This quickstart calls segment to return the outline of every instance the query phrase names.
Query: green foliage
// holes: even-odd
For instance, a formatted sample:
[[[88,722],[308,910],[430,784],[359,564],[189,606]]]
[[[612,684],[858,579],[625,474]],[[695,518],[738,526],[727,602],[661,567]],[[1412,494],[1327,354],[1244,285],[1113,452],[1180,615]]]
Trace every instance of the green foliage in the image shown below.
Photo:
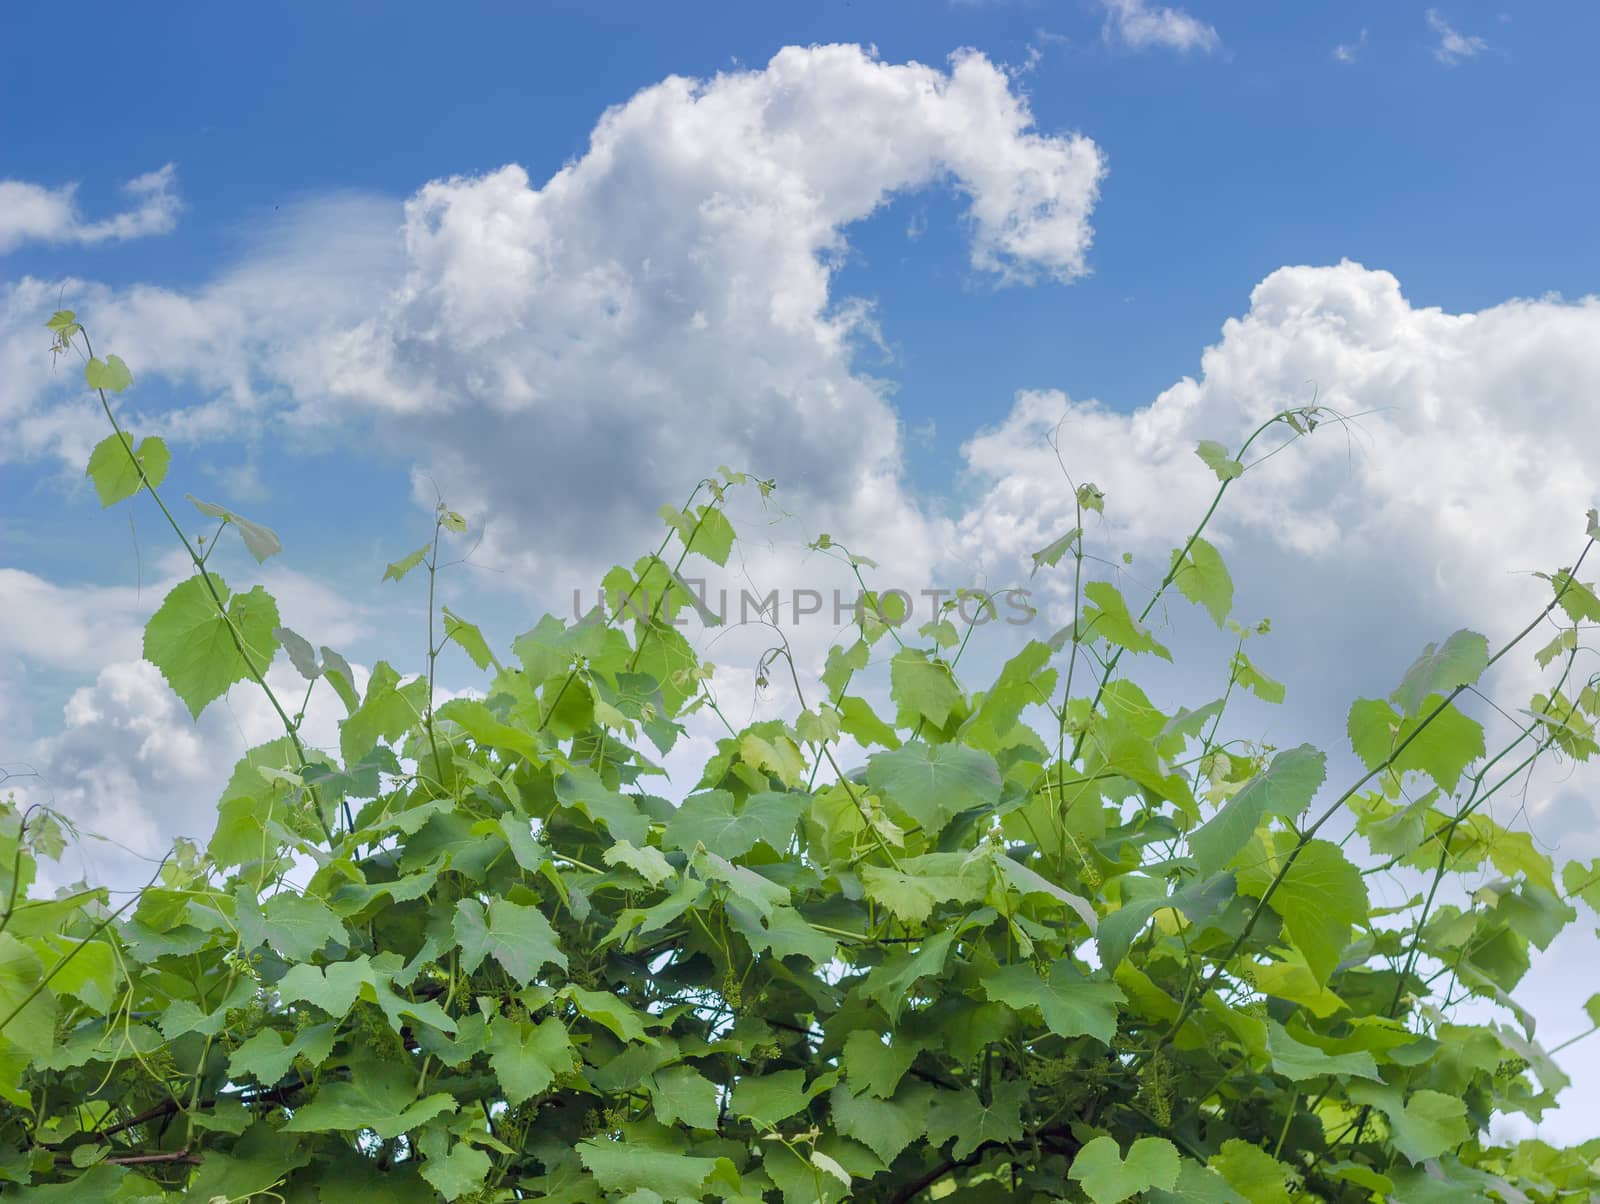
[[[1593,751],[1598,691],[1572,677],[1584,634],[1570,607],[1579,566],[1548,577],[1573,637],[1544,660],[1560,677],[1530,703],[1530,722],[1491,756],[1462,696],[1492,662],[1484,638],[1463,631],[1426,650],[1389,700],[1357,702],[1347,733],[1366,774],[1340,793],[1326,787],[1323,753],[1219,736],[1234,685],[1276,702],[1283,690],[1245,657],[1226,570],[1198,527],[1138,612],[1110,581],[1085,580],[1061,636],[1018,651],[987,689],[972,691],[956,672],[967,639],[934,623],[891,655],[872,651],[889,629],[870,606],[819,669],[827,696],[795,716],[727,730],[686,798],[650,792],[692,713],[722,716],[705,667],[672,620],[693,604],[679,571],[691,554],[725,564],[737,539],[722,507],[729,489],[773,486],[725,471],[665,516],[661,548],[605,580],[620,600],[646,588],[654,603],[568,623],[547,615],[499,658],[478,627],[432,605],[441,544],[467,526],[441,503],[430,539],[384,578],[427,570],[430,648],[416,675],[377,662],[360,696],[345,658],[285,628],[261,587],[234,594],[174,525],[195,566],[149,620],[145,650],[193,714],[241,681],[265,691],[284,733],[247,754],[227,784],[207,849],[180,843],[143,892],[113,908],[104,890],[35,897],[36,861],[63,853],[63,829],[47,810],[0,805],[0,1179],[19,1200],[697,1200],[801,1202],[874,1199],[1268,1202],[1585,1200],[1600,1186],[1600,1142],[1571,1150],[1490,1140],[1495,1113],[1539,1118],[1567,1082],[1512,995],[1531,955],[1599,899],[1596,865],[1556,868],[1531,840],[1491,820],[1486,804],[1519,780],[1494,766]],[[1124,652],[1173,656],[1148,625],[1171,586],[1240,637],[1215,700],[1160,704],[1117,670]],[[341,699],[338,750],[311,748],[265,678],[280,647],[308,685]],[[102,499],[158,493],[167,462],[115,434],[90,471]],[[453,643],[487,677],[482,697],[434,706],[433,663]],[[1426,884],[1409,903],[1374,910],[1367,879],[1397,867]],[[1085,569],[1077,529],[1035,556],[1036,568]],[[261,556],[278,541],[237,514],[201,503]],[[1235,457],[1203,443],[1222,492],[1241,476],[1253,436]],[[132,378],[111,356],[88,376],[113,392]],[[85,338],[71,312],[50,321],[60,350]],[[1469,997],[1501,1011],[1461,1024],[1454,1005]],[[1309,434],[1316,411],[1298,410],[1267,423]],[[1076,511],[1103,510],[1104,494],[1082,485]]]

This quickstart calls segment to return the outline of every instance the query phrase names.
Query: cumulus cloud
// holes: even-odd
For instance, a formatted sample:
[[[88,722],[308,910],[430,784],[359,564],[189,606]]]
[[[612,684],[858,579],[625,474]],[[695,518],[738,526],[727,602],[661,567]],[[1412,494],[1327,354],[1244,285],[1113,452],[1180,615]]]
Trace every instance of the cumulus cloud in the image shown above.
[[[1103,31],[1107,41],[1115,41],[1136,50],[1158,47],[1185,53],[1192,51],[1210,53],[1220,48],[1221,42],[1215,28],[1182,9],[1152,4],[1147,0],[1100,0],[1107,14]]]
[[[1425,14],[1426,25],[1439,37],[1433,52],[1437,60],[1447,65],[1454,65],[1464,58],[1474,57],[1489,47],[1487,41],[1480,36],[1460,34],[1437,9],[1429,8]]]
[[[1002,285],[1084,274],[1104,156],[1080,134],[1040,132],[1007,74],[978,53],[958,53],[946,69],[883,63],[854,45],[781,50],[764,69],[658,83],[603,115],[584,154],[538,186],[521,166],[428,183],[396,214],[371,206],[352,219],[369,237],[332,239],[301,223],[297,241],[190,297],[156,289],[80,291],[103,345],[136,348],[135,371],[178,377],[211,397],[203,404],[159,416],[164,433],[195,438],[224,436],[240,413],[302,425],[375,417],[398,446],[429,449],[424,467],[458,508],[490,519],[481,558],[532,582],[597,546],[633,546],[661,504],[721,462],[777,476],[797,508],[814,501],[817,520],[858,507],[881,526],[916,525],[900,489],[897,419],[876,383],[852,371],[853,350],[874,331],[869,307],[829,296],[834,271],[850,252],[844,230],[899,195],[939,184],[965,195],[972,272]],[[37,280],[14,287],[6,303],[19,333],[0,347],[0,368],[15,365],[24,381],[8,400],[18,448],[53,451],[76,463],[90,445],[92,414],[43,403],[53,388],[39,377],[35,316],[50,286]],[[360,261],[335,279],[327,258]],[[533,512],[547,516],[537,532],[519,519]]]
[[[0,180],[0,255],[28,242],[89,245],[169,233],[173,229],[182,206],[177,192],[175,164],[169,164],[125,182],[122,187],[133,207],[100,220],[87,220],[78,209],[76,182],[53,188],[31,182],[12,179]]]

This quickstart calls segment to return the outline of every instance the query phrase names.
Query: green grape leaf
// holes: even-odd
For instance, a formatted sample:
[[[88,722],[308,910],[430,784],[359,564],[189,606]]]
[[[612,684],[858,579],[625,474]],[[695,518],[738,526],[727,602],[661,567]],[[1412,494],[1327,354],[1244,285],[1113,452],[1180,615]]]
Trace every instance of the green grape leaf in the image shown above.
[[[465,1141],[457,1141],[445,1152],[442,1132],[432,1143],[428,1139],[433,1133],[427,1132],[419,1143],[423,1158],[419,1173],[445,1200],[452,1201],[481,1190],[493,1166],[493,1161],[488,1154]],[[330,1193],[325,1187],[321,1193],[325,1198]]]
[[[317,1133],[330,1130],[355,1132],[368,1129],[384,1140],[396,1138],[437,1116],[457,1109],[455,1098],[444,1092],[417,1099],[415,1074],[405,1065],[384,1061],[370,1061],[353,1068],[350,1079],[324,1081],[308,1102],[298,1105],[283,1126],[285,1132]]]
[[[400,560],[389,564],[381,580],[385,581],[392,580],[399,582],[413,569],[422,562],[430,550],[432,544],[424,544],[405,557]]]
[[[692,1157],[679,1153],[655,1149],[643,1144],[592,1139],[578,1143],[576,1149],[583,1166],[590,1172],[604,1191],[616,1193],[645,1189],[656,1192],[664,1199],[701,1199],[708,1181],[714,1176],[725,1176],[736,1181],[737,1171],[727,1158]]]
[[[346,707],[347,714],[356,710],[359,704],[359,698],[355,689],[355,675],[348,662],[344,657],[327,646],[322,646],[320,650],[322,658],[322,673]]]
[[[321,899],[291,891],[282,891],[266,900],[262,908],[263,924],[260,936],[287,961],[307,961],[331,942],[342,947],[350,942],[350,937],[342,922]],[[254,903],[253,892],[241,885],[238,898]],[[245,928],[241,911],[241,934]]]
[[[1574,624],[1585,624],[1600,623],[1600,596],[1596,595],[1595,587],[1577,580],[1565,569],[1552,575],[1551,580],[1559,599],[1560,606]]]
[[[85,378],[89,388],[119,393],[133,384],[133,378],[129,369],[122,359],[114,354],[103,359],[93,357],[85,364]]]
[[[419,677],[404,685],[400,685],[400,675],[385,662],[379,661],[374,667],[368,682],[365,699],[340,725],[340,751],[347,765],[358,762],[376,747],[379,740],[395,741],[419,721],[427,693],[426,679]]]
[[[958,1091],[938,1091],[929,1098],[927,1132],[930,1145],[941,1146],[953,1137],[952,1155],[961,1160],[988,1142],[1007,1143],[1019,1139],[1023,1132],[1021,1109],[1029,1094],[1027,1081],[1017,1079],[1001,1079],[992,1084],[989,1102],[985,1104],[977,1093],[966,1087]]]
[[[1230,457],[1226,446],[1213,440],[1203,440],[1196,446],[1196,454],[1216,475],[1219,481],[1226,483],[1240,476],[1244,469],[1240,462]]]
[[[1164,907],[1174,906],[1174,900],[1163,895],[1150,898],[1129,900],[1119,908],[1100,919],[1096,931],[1097,946],[1102,966],[1113,971],[1125,960],[1133,944],[1153,915]]]
[[[762,843],[775,852],[787,851],[800,815],[810,799],[801,793],[764,792],[751,795],[741,806],[728,791],[713,790],[686,798],[668,821],[663,838],[664,847],[692,851],[698,844],[726,859],[738,858]]]
[[[314,681],[321,675],[322,671],[317,662],[315,651],[310,643],[291,629],[280,626],[274,630],[273,634],[289,657],[291,663],[298,673],[307,681]]]
[[[246,1039],[233,1052],[228,1062],[229,1076],[234,1079],[254,1078],[266,1086],[274,1085],[287,1074],[296,1058],[303,1057],[313,1066],[320,1065],[328,1056],[333,1048],[338,1028],[336,1023],[323,1023],[298,1030],[288,1041],[276,1029],[260,1029]]]
[[[921,941],[915,952],[902,949],[893,954],[871,972],[860,990],[865,997],[878,1003],[892,1022],[897,1022],[901,1011],[915,984],[922,978],[942,972],[955,936],[954,931],[948,929]]]
[[[718,1129],[719,1107],[718,1086],[689,1065],[680,1065],[656,1071],[646,1083],[657,1119],[664,1125],[672,1125],[680,1122],[692,1128],[714,1130]]]
[[[555,1016],[536,1023],[499,1016],[490,1023],[486,1047],[491,1065],[510,1104],[515,1106],[544,1092],[557,1078],[574,1070],[577,1065],[577,1056],[564,1025]]]
[[[481,631],[477,626],[459,618],[447,607],[442,607],[441,611],[447,640],[452,640],[461,647],[480,670],[487,670],[492,664],[499,668],[499,662],[488,646]]]
[[[649,1040],[643,1022],[649,1018],[608,992],[591,990],[570,984],[561,992],[571,999],[575,1007],[584,1017],[601,1025],[625,1042]]]
[[[1250,1142],[1231,1138],[1223,1143],[1218,1153],[1208,1160],[1209,1169],[1219,1174],[1251,1204],[1292,1204],[1287,1185],[1291,1173],[1290,1168]]]
[[[1268,903],[1282,918],[1291,940],[1303,955],[1318,984],[1326,984],[1349,944],[1352,925],[1366,922],[1368,901],[1364,877],[1334,843],[1315,839],[1301,846],[1297,856],[1289,862],[1294,837],[1284,833],[1268,834],[1251,848],[1264,851],[1260,859],[1247,857],[1236,874],[1240,893],[1264,898],[1279,871],[1283,872]]]
[[[271,556],[282,551],[281,541],[273,530],[247,519],[221,506],[198,499],[191,494],[185,494],[186,499],[191,502],[202,515],[220,519],[237,530],[252,555],[258,563],[262,563]]]
[[[1030,579],[1042,567],[1054,567],[1065,553],[1080,539],[1082,532],[1081,527],[1074,527],[1064,535],[1032,554],[1033,569],[1030,573]]]
[[[1577,861],[1568,862],[1562,869],[1562,883],[1568,898],[1581,898],[1593,911],[1600,912],[1600,857],[1586,865]]]
[[[741,1077],[734,1087],[730,1102],[730,1110],[733,1115],[751,1120],[759,1128],[771,1128],[806,1108],[812,1096],[806,1089],[806,1076],[803,1070],[785,1070]]]
[[[989,870],[982,860],[971,860],[963,853],[938,853],[902,860],[900,869],[872,865],[861,866],[860,873],[866,896],[885,907],[901,922],[910,925],[921,925],[927,921],[936,905],[947,902],[975,903],[985,897],[989,884]]]
[[[1298,1041],[1277,1020],[1268,1020],[1267,1045],[1273,1070],[1295,1082],[1324,1076],[1353,1077],[1381,1081],[1381,1076],[1371,1053],[1365,1050],[1355,1050],[1339,1054],[1329,1054],[1318,1048]]]
[[[864,699],[853,696],[844,696],[838,701],[841,731],[855,739],[864,747],[878,745],[888,749],[898,748],[902,743],[892,726],[882,720]]]
[[[216,574],[190,577],[173,588],[144,628],[143,657],[154,664],[195,718],[233,684],[264,673],[279,648],[273,633],[280,624],[275,600],[259,586],[231,598],[226,584]],[[232,632],[236,631],[249,659],[241,655]],[[226,606],[226,619],[217,611],[219,601]]]
[[[1469,1135],[1465,1102],[1459,1097],[1432,1090],[1420,1090],[1403,1099],[1401,1089],[1386,1085],[1353,1084],[1347,1093],[1352,1102],[1374,1107],[1388,1119],[1393,1146],[1413,1164],[1437,1157],[1465,1142]]]
[[[844,1043],[842,1056],[845,1073],[845,1086],[854,1094],[864,1093],[883,1100],[891,1096],[923,1047],[920,1043],[906,1038],[885,1042],[879,1033],[862,1029],[851,1033]]]
[[[943,728],[953,710],[962,703],[962,694],[949,669],[943,662],[930,660],[924,652],[907,648],[897,653],[890,664],[891,696],[903,715],[913,720],[924,719],[937,728]]]
[[[1400,749],[1391,766],[1397,774],[1415,770],[1427,774],[1442,790],[1453,793],[1467,765],[1486,755],[1483,727],[1451,705],[1446,705],[1423,727],[1424,715],[1400,716],[1386,701],[1362,699],[1351,705],[1346,729],[1353,749],[1370,770],[1383,763],[1396,748]]]
[[[573,765],[555,780],[555,793],[562,806],[576,810],[604,826],[615,840],[625,840],[637,847],[643,847],[648,841],[650,822],[631,799],[607,787],[599,775],[585,766]]]
[[[1486,637],[1467,630],[1458,630],[1446,639],[1442,645],[1427,644],[1422,654],[1406,673],[1391,698],[1399,705],[1404,716],[1415,715],[1431,694],[1446,694],[1460,687],[1475,684],[1488,664],[1488,646]]]
[[[1086,978],[1066,960],[1054,962],[1047,979],[1041,978],[1031,965],[1023,963],[1002,966],[983,977],[982,985],[988,998],[1016,1010],[1038,1007],[1050,1032],[1066,1037],[1089,1035],[1109,1046],[1117,1027],[1117,1005],[1126,999],[1123,993],[1114,983]]]
[[[1258,669],[1240,649],[1234,653],[1231,671],[1236,682],[1264,701],[1275,704],[1281,704],[1285,697],[1285,688],[1283,684],[1267,676]]]
[[[901,1152],[923,1136],[927,1129],[932,1092],[918,1083],[890,1099],[876,1099],[864,1094],[851,1094],[842,1084],[834,1089],[829,1098],[829,1114],[835,1129],[842,1134],[864,1144],[886,1164],[892,1163]]]
[[[1095,605],[1085,608],[1079,622],[1080,638],[1099,638],[1134,653],[1152,653],[1170,663],[1172,656],[1130,612],[1120,592],[1107,581],[1090,581],[1083,586],[1083,595]]]
[[[530,984],[544,965],[554,965],[565,970],[568,962],[548,921],[537,908],[519,905],[504,899],[493,899],[487,910],[474,899],[462,899],[457,902],[453,933],[460,947],[462,968],[471,973],[488,957],[493,957],[513,979],[523,986]]]
[[[1196,535],[1191,543],[1186,557],[1179,548],[1172,552],[1173,581],[1183,595],[1192,602],[1205,608],[1220,629],[1224,624],[1232,607],[1234,585],[1218,551],[1208,542]]]
[[[1268,816],[1295,817],[1308,806],[1325,777],[1325,759],[1322,753],[1307,744],[1277,754],[1269,766],[1230,798],[1212,819],[1189,835],[1190,850],[1201,878],[1208,878],[1222,870],[1249,841],[1257,826]]]
[[[987,752],[955,744],[931,745],[918,740],[893,751],[875,754],[868,760],[867,779],[871,788],[885,795],[930,837],[936,836],[955,815],[976,808],[992,808],[1000,802],[1001,778],[994,757]]]
[[[95,447],[89,459],[86,474],[93,481],[103,509],[135,495],[147,483],[154,489],[164,481],[172,457],[164,441],[157,437],[146,437],[135,449],[131,435],[119,433],[107,437]]]
[[[604,863],[611,866],[623,865],[637,873],[652,885],[658,885],[676,876],[676,872],[659,849],[649,845],[640,850],[627,841],[619,841],[603,854]]]
[[[735,537],[734,528],[720,508],[713,504],[708,504],[698,509],[693,522],[686,522],[680,533],[687,538],[686,548],[689,552],[701,554],[720,566],[726,565]]]
[[[1172,1143],[1160,1137],[1142,1137],[1132,1143],[1124,1160],[1116,1139],[1103,1135],[1091,1140],[1078,1151],[1068,1172],[1069,1178],[1081,1184],[1084,1191],[1095,1204],[1116,1204],[1140,1193],[1155,1189],[1170,1190],[1177,1184],[1180,1168],[1179,1154]]]
[[[1185,1159],[1181,1165],[1175,1185],[1171,1189],[1151,1188],[1145,1198],[1152,1204],[1253,1204],[1238,1192],[1218,1173],[1196,1162]]]

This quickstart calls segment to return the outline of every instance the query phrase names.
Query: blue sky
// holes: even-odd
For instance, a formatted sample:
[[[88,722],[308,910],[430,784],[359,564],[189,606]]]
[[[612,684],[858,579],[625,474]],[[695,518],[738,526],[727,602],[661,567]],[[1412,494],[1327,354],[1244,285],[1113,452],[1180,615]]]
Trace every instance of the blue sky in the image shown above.
[[[9,6],[0,18],[0,536],[0,719],[12,736],[0,759],[43,766],[56,802],[148,849],[204,823],[219,779],[269,718],[243,696],[211,708],[193,734],[138,654],[138,626],[178,571],[152,513],[103,514],[82,478],[83,451],[103,432],[68,370],[51,373],[42,323],[60,295],[132,366],[139,383],[120,402],[135,427],[173,443],[175,484],[277,527],[288,551],[264,570],[292,626],[365,664],[419,650],[420,601],[377,578],[426,534],[434,481],[485,535],[476,570],[452,578],[446,600],[502,641],[654,537],[655,508],[723,460],[778,477],[793,523],[753,526],[749,571],[765,585],[821,581],[805,532],[863,541],[899,584],[1009,584],[1064,526],[1060,466],[1045,437],[1064,431],[1062,463],[1111,499],[1095,538],[1132,589],[1209,497],[1196,439],[1237,440],[1265,415],[1316,396],[1370,417],[1279,456],[1236,494],[1216,529],[1246,613],[1276,620],[1266,665],[1289,683],[1295,710],[1243,717],[1280,744],[1308,739],[1339,754],[1348,701],[1386,692],[1415,651],[1459,625],[1509,632],[1544,601],[1533,572],[1569,562],[1586,508],[1600,502],[1600,317],[1592,60],[1600,13],[1594,4],[1152,4],[1137,0],[896,4],[823,0],[809,5],[461,5],[171,8],[88,5],[67,25],[51,10]],[[1600,855],[1592,775],[1531,784],[1527,820],[1562,857]],[[1594,954],[1583,933],[1534,973],[1558,1039],[1576,1013],[1558,958]],[[715,648],[730,695],[751,696],[755,653],[732,638]],[[1531,664],[1504,665],[1494,683],[1514,708],[1537,681]],[[1157,678],[1175,701],[1204,702],[1197,682]],[[241,581],[257,571],[232,549],[216,563]],[[1064,586],[1040,581],[1040,606],[1060,610]],[[474,684],[463,662],[445,669],[451,689]],[[801,652],[820,657],[828,632],[806,632]],[[131,817],[128,798],[164,800]]]

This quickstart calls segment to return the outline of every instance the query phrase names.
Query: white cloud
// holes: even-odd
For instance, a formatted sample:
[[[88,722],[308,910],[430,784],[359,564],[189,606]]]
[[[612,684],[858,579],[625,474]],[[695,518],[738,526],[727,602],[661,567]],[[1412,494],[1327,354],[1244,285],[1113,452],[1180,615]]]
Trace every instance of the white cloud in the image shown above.
[[[915,513],[900,491],[897,419],[878,385],[851,370],[854,348],[873,337],[870,308],[829,295],[834,269],[850,253],[844,230],[901,194],[941,184],[965,194],[972,270],[1001,285],[1084,274],[1103,156],[1087,137],[1039,131],[1006,73],[975,52],[955,55],[947,69],[882,63],[853,45],[784,49],[764,69],[658,83],[602,116],[586,153],[537,187],[520,166],[427,184],[398,213],[370,201],[333,224],[320,211],[293,225],[295,234],[191,297],[154,289],[68,288],[103,347],[125,349],[137,376],[165,375],[197,388],[209,401],[158,417],[163,433],[191,439],[227,437],[239,419],[318,425],[370,416],[461,508],[491,521],[480,559],[532,583],[598,547],[631,547],[654,523],[655,508],[721,462],[778,476],[790,506],[830,523],[832,514],[866,506],[879,525],[914,525]],[[76,466],[100,432],[91,410],[45,404],[55,387],[39,373],[37,312],[56,300],[49,282],[22,281],[4,301],[15,334],[0,341],[0,368],[16,367],[18,382],[0,415],[17,432],[11,454],[54,453]],[[146,396],[137,386],[122,401],[135,415]]]
[[[128,181],[122,186],[134,207],[101,220],[86,220],[78,209],[76,182],[54,188],[16,179],[0,180],[0,255],[28,242],[93,244],[169,233],[175,226],[182,204],[176,191],[176,167],[172,163]]]
[[[1184,53],[1195,51],[1210,53],[1220,48],[1221,42],[1215,28],[1182,9],[1153,4],[1146,0],[1099,0],[1106,11],[1104,34],[1107,40],[1115,40],[1134,49],[1161,47]]]
[[[1367,44],[1369,32],[1364,26],[1360,31],[1359,37],[1354,42],[1337,44],[1332,51],[1332,56],[1337,62],[1348,65],[1354,63]]]
[[[1429,28],[1440,38],[1434,49],[1434,57],[1446,65],[1454,65],[1462,59],[1473,57],[1489,47],[1487,41],[1480,36],[1462,34],[1456,31],[1438,10],[1430,8],[1424,14]]]

